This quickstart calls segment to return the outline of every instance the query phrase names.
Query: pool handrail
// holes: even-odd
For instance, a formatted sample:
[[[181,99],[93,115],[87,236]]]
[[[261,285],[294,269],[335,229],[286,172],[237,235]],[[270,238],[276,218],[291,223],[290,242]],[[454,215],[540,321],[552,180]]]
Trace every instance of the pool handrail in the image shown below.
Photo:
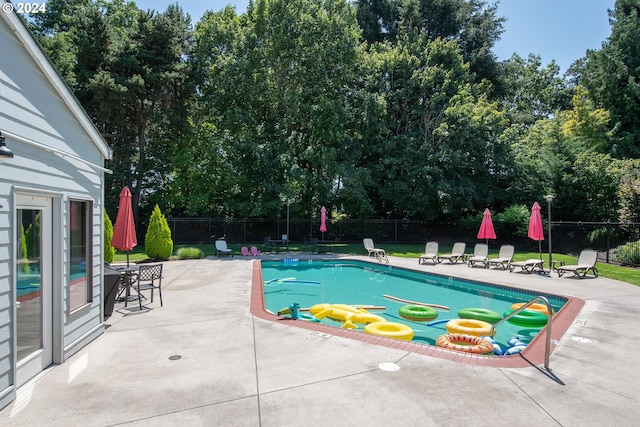
[[[543,296],[538,296],[519,307],[509,314],[497,322],[492,325],[490,332],[490,336],[493,337],[497,326],[519,313],[539,300],[543,301],[547,308],[546,338],[545,351],[545,357],[544,366],[547,371],[552,371],[549,367],[550,348],[551,340],[551,323],[553,312],[551,305],[547,298]]]

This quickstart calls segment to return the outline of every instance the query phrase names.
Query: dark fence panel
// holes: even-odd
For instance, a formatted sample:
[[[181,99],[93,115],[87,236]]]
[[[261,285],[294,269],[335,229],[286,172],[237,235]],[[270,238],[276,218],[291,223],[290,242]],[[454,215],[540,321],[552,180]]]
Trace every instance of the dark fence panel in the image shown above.
[[[260,243],[267,237],[279,240],[286,233],[292,242],[301,242],[308,238],[317,238],[339,242],[361,242],[363,237],[370,237],[377,243],[425,243],[431,239],[449,245],[457,241],[463,241],[470,245],[477,243],[477,227],[472,230],[454,223],[437,223],[418,220],[382,219],[342,220],[335,223],[327,222],[327,230],[324,234],[319,231],[320,219],[254,219],[218,218],[167,218],[174,243],[179,244],[211,243],[217,239],[224,238],[231,243]],[[576,255],[584,248],[598,249],[602,262],[614,262],[629,265],[640,266],[640,223],[629,224],[602,222],[571,222],[553,221],[552,226],[552,248],[554,252]],[[498,239],[489,241],[490,246],[497,247],[503,244],[514,244],[518,250],[538,250],[538,243],[528,238],[525,231],[494,222]],[[143,241],[147,223],[138,223],[139,241]],[[545,239],[541,244],[542,252],[548,252],[548,229],[545,230]]]

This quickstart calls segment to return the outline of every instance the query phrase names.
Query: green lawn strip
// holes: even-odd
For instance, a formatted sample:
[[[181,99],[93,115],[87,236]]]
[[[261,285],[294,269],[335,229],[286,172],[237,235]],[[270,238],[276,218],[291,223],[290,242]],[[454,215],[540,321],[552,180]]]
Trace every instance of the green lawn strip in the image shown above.
[[[634,268],[618,266],[612,264],[598,263],[596,267],[601,276],[640,286],[640,271]],[[424,252],[425,244],[412,244],[386,243],[375,245],[384,249],[388,255],[407,258],[417,258]],[[367,254],[361,243],[339,243],[331,245],[329,252],[343,254]],[[174,246],[174,255],[181,247],[192,247],[201,249],[207,255],[215,255],[215,244],[185,244]],[[138,245],[128,254],[131,262],[143,261],[148,258],[144,252],[144,245]],[[240,256],[240,249],[244,246],[248,247],[255,246],[262,251],[265,246],[261,243],[245,243],[243,244],[228,244],[229,248],[233,250],[236,256]],[[520,261],[540,257],[539,252],[515,252],[514,261]],[[553,253],[552,258],[559,261],[564,261],[566,265],[576,265],[577,257]],[[289,246],[289,252],[303,252],[305,249],[303,244],[294,243]],[[114,262],[126,262],[126,252],[116,251]],[[452,246],[440,245],[439,253],[450,253]],[[492,248],[490,244],[490,258],[498,255],[499,247]],[[548,261],[548,253],[542,252],[542,258],[547,265]],[[467,248],[467,253],[473,253],[473,246]]]

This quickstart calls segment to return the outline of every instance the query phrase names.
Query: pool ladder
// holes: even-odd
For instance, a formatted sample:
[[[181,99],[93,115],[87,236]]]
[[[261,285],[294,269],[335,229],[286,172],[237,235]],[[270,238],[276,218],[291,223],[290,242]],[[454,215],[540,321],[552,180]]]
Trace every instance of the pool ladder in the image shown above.
[[[495,332],[496,327],[500,324],[506,321],[528,307],[540,300],[546,305],[548,314],[547,317],[546,331],[546,335],[545,356],[544,366],[546,370],[551,371],[549,367],[549,362],[551,339],[551,325],[552,315],[553,311],[551,305],[546,297],[542,296],[538,296],[536,297],[520,307],[516,309],[511,313],[491,326],[490,336],[493,337]]]

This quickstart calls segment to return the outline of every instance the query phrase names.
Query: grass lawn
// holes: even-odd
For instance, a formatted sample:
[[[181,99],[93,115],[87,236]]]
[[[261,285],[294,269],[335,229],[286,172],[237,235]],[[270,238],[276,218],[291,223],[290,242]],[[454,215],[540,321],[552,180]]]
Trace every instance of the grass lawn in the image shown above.
[[[597,269],[601,276],[640,286],[640,270],[635,268],[623,267],[611,264],[597,263]],[[418,258],[424,251],[425,244],[410,244],[388,243],[380,246],[390,255],[409,258]],[[330,252],[346,254],[365,254],[362,243],[333,244]],[[174,245],[174,254],[182,247],[199,248],[207,255],[215,255],[215,246],[211,244],[194,244],[192,245]],[[144,245],[139,245],[130,252],[130,262],[141,261],[148,258],[144,252]],[[514,261],[518,261],[537,258],[541,255],[537,252],[515,252]],[[576,257],[556,253],[552,254],[554,260],[564,261],[568,265],[573,265],[577,263]],[[261,250],[263,243],[244,243],[242,244],[228,244],[229,248],[239,255],[241,246],[256,246]],[[126,253],[117,251],[113,262],[126,262]],[[292,251],[304,251],[303,244],[291,244],[289,248]],[[452,247],[441,246],[439,253],[448,253]],[[490,257],[497,256],[498,247],[490,249]],[[548,254],[543,252],[543,260],[548,260]]]

